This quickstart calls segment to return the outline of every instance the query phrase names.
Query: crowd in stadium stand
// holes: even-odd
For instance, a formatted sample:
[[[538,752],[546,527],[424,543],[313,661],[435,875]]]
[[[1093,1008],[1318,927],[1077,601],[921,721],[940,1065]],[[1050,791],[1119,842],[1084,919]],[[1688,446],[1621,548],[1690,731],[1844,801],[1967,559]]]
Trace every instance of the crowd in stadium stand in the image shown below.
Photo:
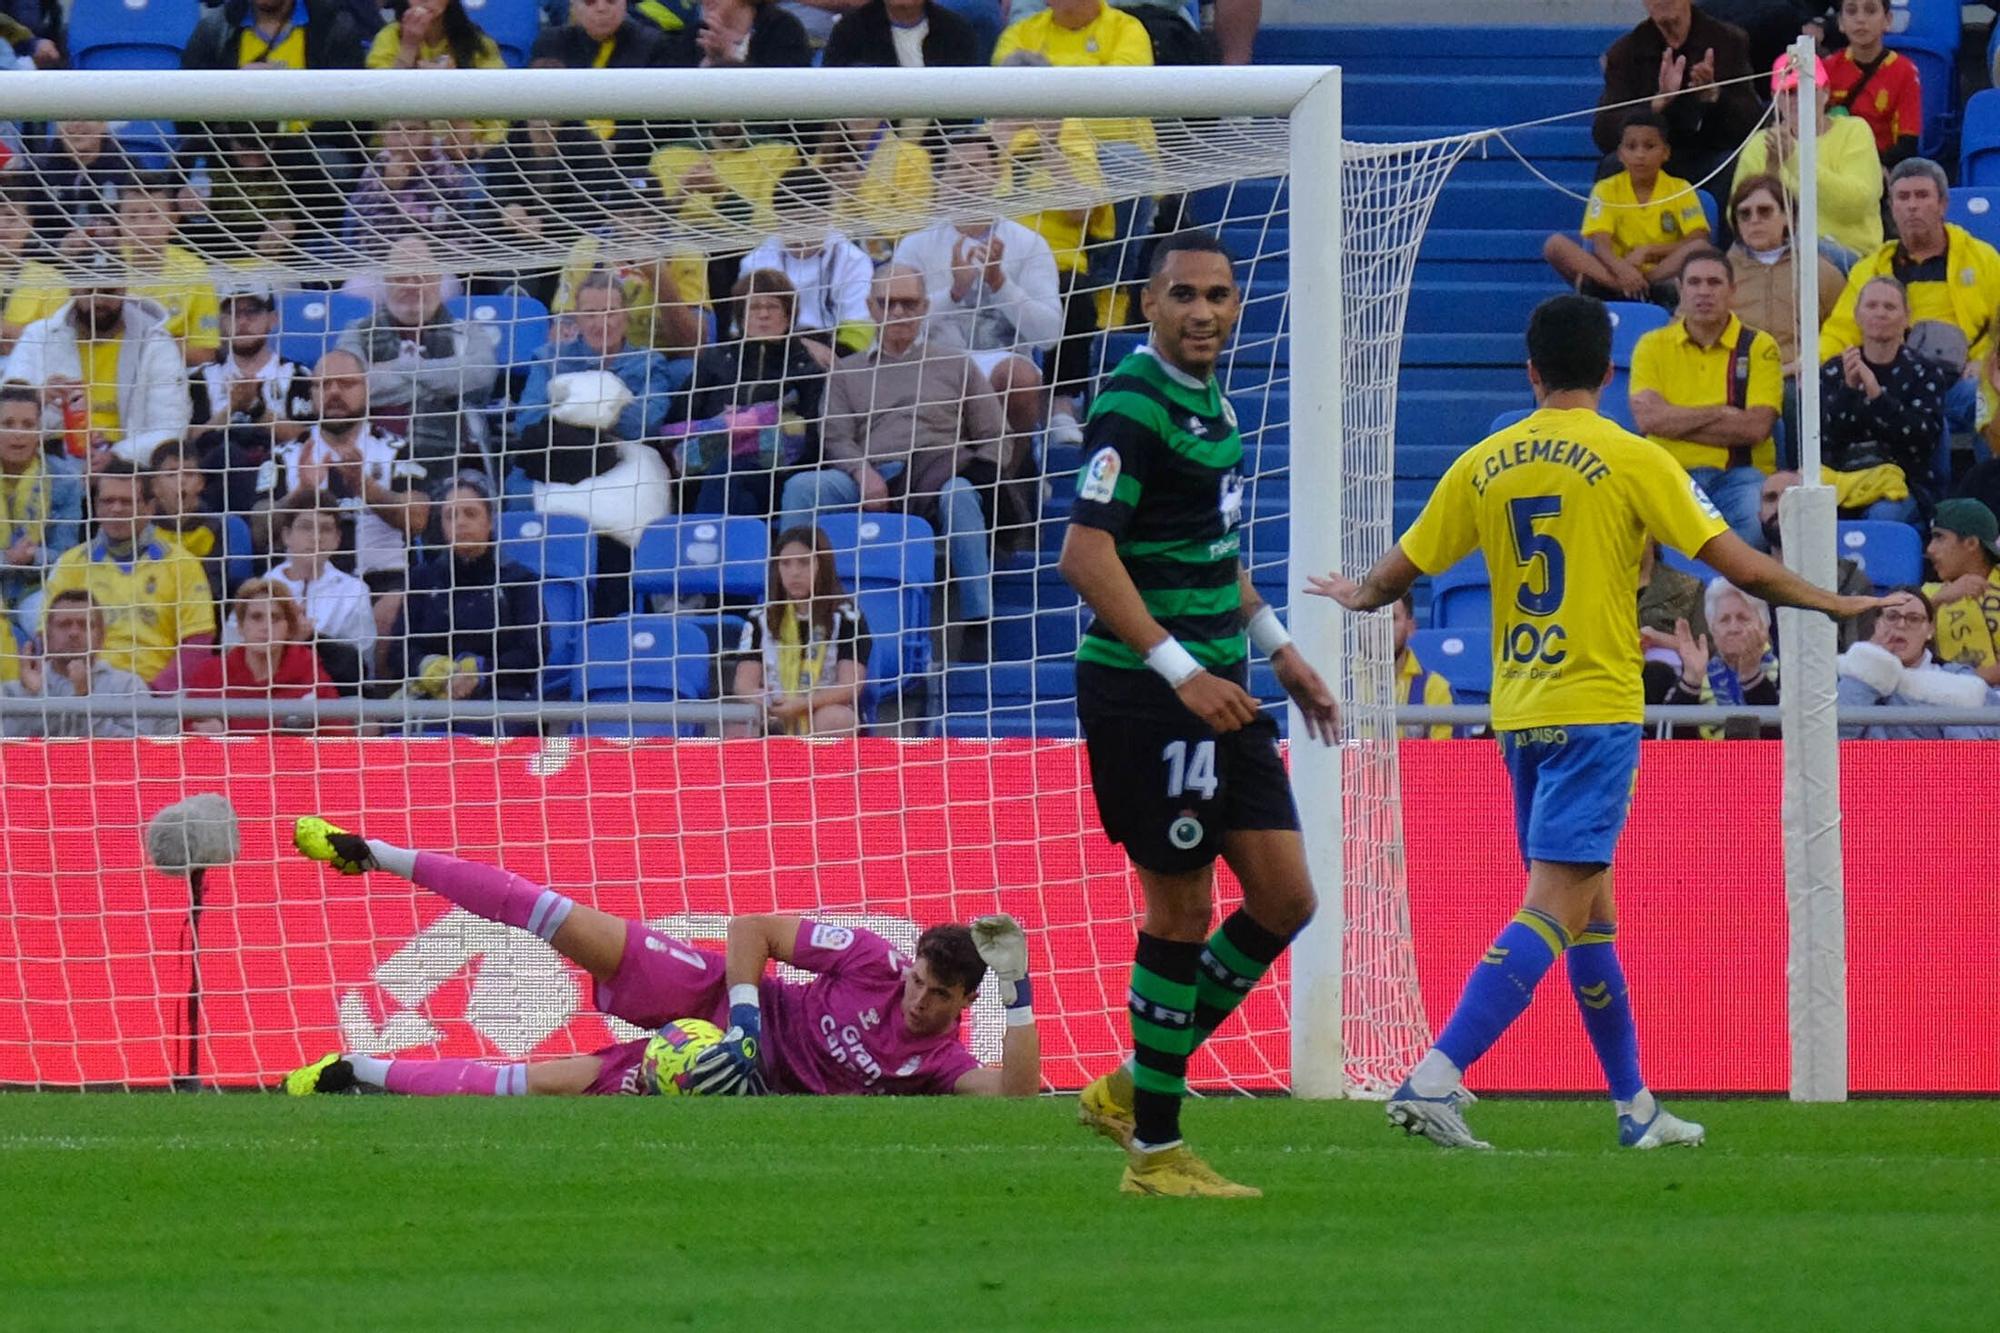
[[[208,699],[320,697],[533,700],[579,687],[554,583],[502,555],[506,511],[573,520],[586,532],[589,599],[573,616],[606,620],[702,604],[645,589],[634,560],[644,533],[677,514],[761,521],[771,559],[766,596],[732,602],[707,693],[758,702],[771,732],[849,731],[862,721],[874,642],[855,590],[839,587],[818,523],[832,513],[905,514],[936,534],[948,662],[984,660],[995,555],[1034,541],[1042,446],[1078,443],[1101,331],[1132,318],[1119,293],[1137,278],[1158,200],[924,223],[934,203],[1095,186],[1161,151],[1147,121],[894,122],[861,118],[824,125],[711,125],[674,134],[618,121],[193,124],[114,133],[101,121],[21,126],[0,147],[0,520],[0,684],[11,697],[168,691]],[[1788,109],[1753,138],[1761,103],[1793,87],[1764,28],[1748,33],[1682,0],[1646,0],[1646,18],[1608,50],[1596,141],[1607,156],[1579,238],[1551,237],[1546,253],[1563,278],[1599,295],[1673,310],[1632,353],[1628,418],[1687,464],[1746,540],[1776,548],[1775,496],[1792,482],[1800,389],[1815,379],[1791,298],[1797,134]],[[2000,683],[2000,587],[1992,528],[2000,471],[1986,456],[2000,389],[2000,252],[1946,220],[1947,175],[1917,152],[1921,87],[1910,62],[1883,47],[1884,0],[1775,6],[1822,31],[1818,373],[1827,454],[1845,515],[1913,524],[1929,537],[1935,580],[1919,589],[1930,655],[1898,664]],[[654,68],[1151,64],[1248,60],[1256,4],[1213,0],[1209,36],[1175,0],[547,0],[533,36],[488,34],[459,0],[229,0],[204,12],[182,45],[185,69]],[[1653,699],[1753,703],[1776,697],[1776,629],[1754,600],[1658,561],[1641,598]],[[279,354],[284,310],[331,253],[368,262],[312,296],[340,314],[310,365]],[[0,25],[23,66],[66,63],[62,7],[14,0]],[[745,252],[645,254],[645,219],[666,213],[693,228],[747,226],[768,238]],[[568,251],[562,266],[513,273],[445,263],[454,236]],[[1398,612],[1396,677],[1406,703],[1449,702],[1451,687],[1416,658],[1410,607]],[[542,346],[470,309],[485,299],[553,313]],[[1843,645],[1899,654],[1911,627],[1899,621]],[[70,735],[94,724],[54,711],[7,727]],[[1923,695],[1866,652],[1879,697]],[[1957,466],[1953,435],[1975,441],[1973,467]]]
[[[99,121],[15,126],[0,179],[0,496],[8,543],[0,577],[0,684],[15,698],[135,692],[299,700],[298,726],[324,696],[532,700],[552,689],[553,611],[539,575],[502,557],[502,507],[587,525],[590,619],[689,607],[633,591],[633,554],[648,526],[677,513],[757,518],[777,532],[767,598],[734,605],[711,693],[760,702],[770,731],[852,731],[873,644],[862,614],[838,585],[818,520],[831,511],[896,511],[929,523],[949,578],[950,660],[983,658],[993,555],[1026,541],[1040,492],[1040,435],[1075,441],[1104,310],[1092,290],[1132,277],[1136,255],[1104,262],[1088,248],[1149,233],[1146,209],[1027,213],[911,228],[938,190],[962,199],[1101,181],[1104,159],[1155,151],[1143,123],[906,123],[866,119],[823,125],[717,126],[671,135],[620,122],[391,121],[371,126],[196,124],[119,130]],[[458,0],[228,0],[205,10],[181,44],[183,69],[654,68],[1153,64],[1217,59],[1189,4],[1133,0],[1128,13],[1099,0],[983,0],[551,0],[526,50],[506,50]],[[769,237],[747,254],[632,256],[661,211],[695,224],[747,219]],[[481,234],[570,249],[559,271],[450,271],[440,237]],[[310,365],[279,353],[284,313],[330,254],[350,262],[319,296],[340,314]],[[13,2],[0,29],[24,65],[66,64],[62,7]],[[546,346],[522,346],[467,301],[516,297],[547,322]],[[1247,61],[1255,5],[1212,3],[1220,58]],[[56,711],[8,722],[10,734],[72,734],[97,724]],[[272,720],[190,712],[190,729],[270,727]],[[153,729],[130,717],[99,724],[98,735]]]

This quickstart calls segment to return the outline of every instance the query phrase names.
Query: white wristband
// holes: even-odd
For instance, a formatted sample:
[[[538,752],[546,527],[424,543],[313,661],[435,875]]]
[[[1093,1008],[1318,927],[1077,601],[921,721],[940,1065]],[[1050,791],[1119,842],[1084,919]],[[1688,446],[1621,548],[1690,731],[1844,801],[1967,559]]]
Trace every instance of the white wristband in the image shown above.
[[[760,989],[755,983],[740,983],[729,987],[728,999],[731,1006],[743,1005],[760,1006]]]
[[[1035,1016],[1031,1006],[1027,1005],[1006,1008],[1005,1015],[1005,1026],[1010,1028],[1033,1025],[1035,1021]]]
[[[1249,620],[1246,628],[1250,642],[1257,650],[1268,658],[1283,648],[1292,644],[1293,640],[1286,627],[1273,608],[1265,604]]]
[[[1146,664],[1171,686],[1177,689],[1205,669],[1177,640],[1169,635],[1146,653]]]

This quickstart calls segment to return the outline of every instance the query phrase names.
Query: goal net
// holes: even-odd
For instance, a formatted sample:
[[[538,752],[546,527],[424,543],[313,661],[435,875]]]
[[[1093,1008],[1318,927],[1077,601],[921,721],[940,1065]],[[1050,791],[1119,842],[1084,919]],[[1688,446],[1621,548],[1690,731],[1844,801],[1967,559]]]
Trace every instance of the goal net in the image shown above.
[[[1006,909],[1030,930],[1049,1087],[1075,1089],[1120,1056],[1138,886],[1099,828],[1075,721],[1073,651],[1087,616],[1055,570],[1092,393],[1145,339],[1137,293],[1152,244],[1178,225],[1215,230],[1235,257],[1244,307],[1218,371],[1244,442],[1240,549],[1254,580],[1343,695],[1347,738],[1332,751],[1290,747],[1323,912],[1294,958],[1194,1060],[1202,1090],[1368,1092],[1392,1086],[1428,1038],[1407,938],[1387,617],[1336,620],[1289,597],[1308,569],[1365,567],[1391,541],[1395,372],[1412,265],[1432,201],[1464,144],[1342,145],[1325,71],[1143,71],[1109,86],[1095,73],[1025,70],[680,76],[637,71],[14,77],[0,87],[0,117],[46,126],[0,187],[0,222],[17,230],[0,439],[39,433],[8,466],[11,536],[38,553],[1,574],[0,701],[0,1086],[255,1086],[331,1048],[516,1058],[583,1051],[629,1032],[591,1009],[588,980],[530,935],[473,918],[389,875],[340,880],[290,852],[291,819],[309,812],[390,840],[501,864],[597,907],[713,943],[731,913],[785,911],[871,927],[907,946],[925,925]],[[196,921],[187,886],[144,865],[140,832],[154,810],[197,790],[226,793],[243,820],[241,857],[207,876]],[[970,1044],[996,1059],[1003,1015],[990,994],[971,1012]],[[1283,696],[1261,661],[1252,688],[1282,715]]]

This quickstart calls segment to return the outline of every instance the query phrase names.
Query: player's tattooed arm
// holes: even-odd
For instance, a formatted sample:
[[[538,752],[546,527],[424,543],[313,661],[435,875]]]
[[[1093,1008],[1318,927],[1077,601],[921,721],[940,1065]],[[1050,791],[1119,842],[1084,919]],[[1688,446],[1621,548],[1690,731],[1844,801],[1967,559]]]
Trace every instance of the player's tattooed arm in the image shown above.
[[[1392,604],[1408,592],[1421,572],[1404,552],[1399,542],[1391,548],[1361,580],[1357,581],[1335,572],[1324,575],[1308,576],[1306,590],[1309,594],[1330,598],[1348,610],[1359,612],[1373,610]]]

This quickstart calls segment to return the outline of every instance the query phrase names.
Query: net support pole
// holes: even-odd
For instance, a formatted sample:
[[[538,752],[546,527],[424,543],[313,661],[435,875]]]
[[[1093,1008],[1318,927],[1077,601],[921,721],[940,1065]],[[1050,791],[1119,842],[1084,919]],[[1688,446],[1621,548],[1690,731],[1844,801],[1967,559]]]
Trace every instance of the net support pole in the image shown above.
[[[1848,1093],[1844,891],[1841,834],[1835,626],[1823,615],[1786,608],[1777,612],[1786,661],[1781,701],[1784,758],[1783,825],[1789,940],[1787,979],[1792,1101],[1844,1101]],[[1797,450],[1804,484],[1785,492],[1780,501],[1781,537],[1788,566],[1812,583],[1831,590],[1837,586],[1836,505],[1834,489],[1821,484],[1820,406],[1813,359],[1802,363]],[[1815,264],[1818,244],[1817,205],[1818,113],[1814,43],[1802,37],[1790,50],[1798,78],[1797,101],[1799,188],[1794,261],[1801,348],[1811,348],[1819,317]]]
[[[1307,574],[1340,569],[1345,518],[1342,512],[1342,187],[1340,82],[1338,70],[1328,70],[1290,112],[1290,325],[1292,408],[1290,463],[1293,510],[1288,558],[1293,633],[1301,653],[1330,680],[1338,680],[1342,639],[1337,609],[1330,601],[1297,595]],[[1308,741],[1299,712],[1291,709],[1291,771],[1303,832],[1307,863],[1319,901],[1317,915],[1292,945],[1290,998],[1292,1089],[1297,1098],[1334,1098],[1345,1093],[1343,1030],[1344,844],[1343,749]]]

